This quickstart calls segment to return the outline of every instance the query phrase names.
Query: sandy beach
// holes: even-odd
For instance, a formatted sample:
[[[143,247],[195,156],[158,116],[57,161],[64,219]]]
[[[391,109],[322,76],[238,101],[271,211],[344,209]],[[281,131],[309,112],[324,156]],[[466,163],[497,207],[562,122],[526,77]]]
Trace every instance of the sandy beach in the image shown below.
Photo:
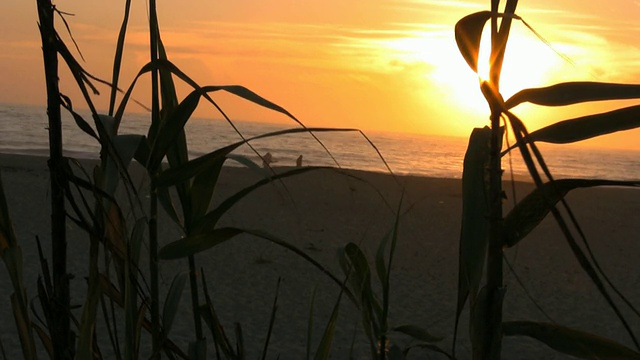
[[[336,253],[348,242],[360,243],[371,261],[379,242],[392,225],[403,186],[405,192],[400,223],[398,246],[392,269],[390,321],[392,325],[416,324],[443,338],[439,345],[450,352],[455,314],[461,206],[461,180],[404,176],[394,179],[391,175],[349,170],[350,177],[332,170],[318,170],[287,179],[283,182],[261,188],[235,206],[223,220],[223,224],[266,231],[299,247],[341,277]],[[249,359],[257,358],[263,347],[277,280],[282,278],[275,325],[268,358],[300,359],[305,357],[308,324],[312,293],[316,289],[312,348],[316,347],[339,293],[338,287],[311,265],[290,252],[260,239],[242,236],[198,255],[195,260],[204,270],[220,318],[229,330],[236,321],[242,324]],[[548,218],[516,248],[507,250],[506,256],[526,290],[521,286],[512,272],[504,274],[507,290],[504,308],[505,320],[550,321],[537,309],[536,302],[554,322],[609,337],[632,348],[631,340],[574,258],[554,221]],[[623,188],[594,188],[571,192],[568,199],[602,268],[636,307],[640,307],[640,190]],[[15,229],[24,253],[25,279],[29,296],[34,298],[39,268],[35,236],[47,244],[49,237],[49,209],[48,172],[45,158],[1,154],[0,168]],[[346,359],[355,332],[355,359],[367,359],[368,346],[354,306],[345,299],[342,305],[331,359]],[[73,299],[79,305],[83,299],[87,270],[88,238],[69,222],[70,271],[75,275],[71,282]],[[0,288],[5,289],[0,297],[0,337],[8,354],[20,354],[10,303],[10,283],[4,267],[0,271]],[[506,337],[503,348],[505,359],[562,359],[566,357],[533,340]],[[217,201],[258,180],[258,176],[247,169],[225,167],[216,194]],[[185,292],[181,308],[184,314],[177,321],[171,335],[183,348],[193,337],[190,306]],[[175,273],[186,270],[186,260],[162,261],[161,284],[166,291]],[[467,308],[463,316],[457,353],[460,359],[470,359]],[[160,219],[161,245],[180,238],[179,232],[166,216]],[[533,185],[519,182],[516,186],[518,199],[524,197]],[[420,350],[410,352],[412,359],[440,358]],[[640,331],[640,321],[625,310],[635,331]],[[149,184],[142,175],[135,179],[143,190]],[[505,209],[512,207],[512,198],[505,203]],[[405,338],[398,338],[398,344],[406,344]]]

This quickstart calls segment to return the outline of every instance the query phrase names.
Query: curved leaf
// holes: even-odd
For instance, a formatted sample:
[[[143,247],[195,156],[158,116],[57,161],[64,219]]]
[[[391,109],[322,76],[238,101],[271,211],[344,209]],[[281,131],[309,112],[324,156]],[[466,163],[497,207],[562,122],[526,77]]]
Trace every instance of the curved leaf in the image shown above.
[[[159,174],[156,180],[156,186],[161,187],[166,187],[175,185],[190,179],[206,170],[209,166],[222,160],[226,159],[227,155],[239,147],[251,141],[261,139],[289,134],[315,132],[360,132],[356,129],[344,128],[293,128],[291,129],[286,129],[263,134],[234,143],[218,149],[212,152],[189,161],[183,165],[168,169]]]
[[[334,306],[329,320],[327,324],[323,333],[322,338],[318,346],[314,360],[321,360],[328,359],[329,357],[333,339],[334,339],[337,325],[337,320],[341,301],[343,292],[341,291],[336,302]]]
[[[324,168],[322,167],[306,167],[304,168],[299,168],[274,175],[272,177],[263,179],[237,192],[226,199],[215,208],[205,215],[194,222],[193,231],[196,232],[204,232],[212,230],[216,225],[218,220],[233,206],[253,191],[276,180]]]
[[[380,335],[380,331],[382,315],[382,310],[378,302],[373,293],[371,286],[371,272],[366,257],[358,245],[349,242],[340,253],[340,264],[351,285],[357,300],[356,304],[360,308],[364,330],[369,339],[371,347],[373,346]]]
[[[401,325],[403,326],[398,326],[391,329],[391,331],[399,332],[409,336],[417,340],[423,341],[428,343],[440,341],[444,338],[436,336],[431,334],[426,330],[420,327],[413,325]]]
[[[611,340],[594,335],[555,324],[530,322],[526,321],[503,322],[503,331],[505,336],[528,336],[538,340],[557,351],[570,355],[585,359],[610,359],[623,360],[640,359],[640,353],[637,352]]]
[[[488,224],[486,220],[486,214],[488,214],[489,205],[486,196],[486,171],[490,158],[489,154],[491,131],[489,127],[474,129],[470,137],[467,151],[465,155],[462,180],[463,208],[460,242],[458,295],[457,316],[459,316],[469,294],[473,302],[478,291],[484,265],[488,240]]]
[[[164,303],[163,314],[162,321],[163,319],[163,324],[164,336],[168,335],[170,331],[178,311],[178,308],[186,282],[188,274],[184,272],[182,273],[176,274],[172,282]]]
[[[616,100],[640,98],[640,85],[593,82],[566,82],[547,87],[526,89],[515,94],[505,102],[506,107],[510,109],[524,102],[529,102],[535,104],[546,106],[561,106],[593,101]]]
[[[640,182],[626,181],[619,181],[592,179],[563,179],[543,184],[542,187],[538,187],[529,194],[517,204],[504,219],[505,245],[511,247],[515,245],[532,231],[546,216],[551,210],[568,192],[574,189],[598,186],[640,186]]]
[[[485,24],[491,17],[491,11],[483,11],[472,14],[466,16],[457,22],[455,26],[455,39],[460,52],[468,64],[474,72],[478,73],[478,59],[482,34]]]
[[[531,141],[536,141],[560,144],[571,143],[619,131],[628,130],[640,127],[640,105],[637,105],[604,113],[586,116],[567,120],[559,122],[533,132],[530,135]]]
[[[291,251],[305,260],[321,271],[339,285],[351,300],[355,301],[351,292],[343,286],[341,281],[319,263],[304,252],[295,246],[272,235],[262,231],[229,227],[225,227],[212,230],[204,233],[200,233],[183,238],[166,245],[159,251],[159,258],[167,260],[183,258],[211,248],[241,234],[248,234],[267,241]]]
[[[169,114],[159,129],[157,134],[153,139],[150,157],[148,163],[148,168],[153,172],[157,169],[167,152],[174,144],[176,140],[182,133],[185,125],[197,107],[201,94],[199,91],[193,91]]]
[[[204,233],[194,234],[168,244],[159,250],[159,257],[162,259],[167,260],[183,258],[204,251],[224,242],[244,232],[243,230],[232,228],[220,228]]]
[[[106,163],[104,172],[105,174],[105,190],[109,195],[113,195],[120,179],[120,170],[124,171],[130,164],[143,138],[143,135],[126,134],[122,135],[116,135],[112,140],[112,144],[119,159],[115,159],[113,156],[107,155]],[[122,166],[124,169],[119,169],[118,165]]]

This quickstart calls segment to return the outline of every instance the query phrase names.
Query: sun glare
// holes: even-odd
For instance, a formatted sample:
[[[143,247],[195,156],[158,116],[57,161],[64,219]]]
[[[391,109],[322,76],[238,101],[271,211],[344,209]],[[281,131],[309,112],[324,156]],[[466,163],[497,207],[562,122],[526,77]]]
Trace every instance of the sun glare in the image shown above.
[[[510,37],[501,74],[500,89],[505,99],[525,88],[545,86],[550,83],[557,68],[563,66],[563,59],[550,48],[528,31],[514,27]],[[432,79],[447,86],[452,96],[456,98],[457,105],[473,110],[488,112],[488,107],[478,88],[480,80],[488,78],[489,70],[490,36],[486,29],[483,36],[479,58],[479,71],[477,75],[470,70],[462,58],[455,46],[443,43],[439,44],[443,53],[449,54],[450,57],[443,59],[436,59],[434,72],[430,75]]]
[[[563,59],[548,46],[528,31],[516,27],[511,33],[507,47],[500,80],[500,90],[505,99],[523,89],[548,85],[558,67],[564,66]],[[488,78],[489,68],[490,36],[488,31],[484,31],[479,60],[479,76],[484,79]]]

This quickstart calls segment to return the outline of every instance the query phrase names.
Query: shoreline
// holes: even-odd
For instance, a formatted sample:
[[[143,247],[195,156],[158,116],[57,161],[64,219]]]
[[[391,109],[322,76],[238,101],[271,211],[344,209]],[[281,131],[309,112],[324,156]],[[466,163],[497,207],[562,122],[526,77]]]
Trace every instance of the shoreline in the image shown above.
[[[356,170],[344,170],[371,184],[330,171],[314,171],[287,179],[284,184],[263,187],[235,206],[223,220],[224,225],[266,230],[304,250],[336,274],[340,274],[336,252],[348,242],[360,243],[370,260],[374,257],[378,243],[394,222],[393,209],[397,208],[401,193],[390,175]],[[277,279],[283,277],[270,355],[280,352],[283,359],[303,358],[312,291],[316,288],[313,348],[318,341],[338,294],[337,287],[310,265],[283,249],[249,237],[242,237],[197,255],[198,264],[203,267],[222,321],[230,329],[236,320],[242,324],[251,359],[260,351],[266,332]],[[398,176],[406,186],[397,252],[393,264],[390,318],[394,326],[413,322],[444,338],[441,347],[450,351],[456,297],[461,201],[461,180],[412,176]],[[505,320],[525,320],[548,321],[529,298],[527,292],[557,323],[608,336],[631,347],[628,337],[575,260],[553,221],[545,219],[537,229],[515,249],[507,250],[506,255],[518,275],[518,279],[505,268],[505,282],[508,289],[505,300]],[[637,255],[640,251],[639,233],[640,194],[635,189],[596,188],[577,190],[569,194],[568,200],[587,235],[602,267],[634,304],[640,303],[640,274],[637,270]],[[31,299],[35,294],[35,282],[40,272],[34,238],[39,236],[46,248],[49,225],[48,171],[45,157],[0,154],[0,170],[17,235],[24,252],[26,289]],[[82,300],[87,265],[84,256],[88,248],[86,236],[68,223],[70,247],[73,251],[68,270],[76,275],[72,283],[72,299]],[[505,359],[565,358],[537,341],[506,337],[504,344]],[[341,310],[333,354],[337,359],[348,350],[357,320],[357,311],[345,300]],[[258,176],[247,169],[224,167],[216,194],[217,201],[254,182]],[[181,305],[186,315],[176,321],[174,334],[182,346],[190,340],[191,328],[188,301],[185,296]],[[9,355],[19,350],[13,320],[0,323],[0,335]],[[464,312],[459,331],[460,341],[457,352],[461,359],[469,358],[468,307]],[[174,274],[184,270],[184,260],[162,261],[161,283],[165,290]],[[181,234],[162,216],[162,244],[177,239]],[[6,319],[12,319],[8,295],[0,297],[0,313]],[[368,346],[361,333],[356,339],[356,353],[366,355]],[[519,200],[532,188],[532,184],[517,182]],[[4,267],[0,272],[0,287],[10,288]],[[632,327],[640,330],[640,321],[633,319]],[[527,286],[526,292],[520,287],[519,280]],[[421,358],[417,350],[413,358]]]

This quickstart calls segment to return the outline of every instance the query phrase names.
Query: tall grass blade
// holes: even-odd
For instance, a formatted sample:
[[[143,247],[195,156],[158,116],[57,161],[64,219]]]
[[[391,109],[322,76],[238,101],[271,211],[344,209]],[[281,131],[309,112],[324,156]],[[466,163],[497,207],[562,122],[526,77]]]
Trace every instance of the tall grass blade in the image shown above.
[[[608,112],[575,118],[558,122],[533,132],[529,135],[530,141],[544,142],[560,144],[571,143],[624,130],[628,130],[640,127],[640,105],[637,105]]]
[[[316,287],[314,287],[311,297],[311,301],[309,313],[309,317],[307,326],[306,349],[306,360],[310,360],[311,356],[311,345],[313,337],[314,312],[314,308],[316,292]]]
[[[640,359],[640,353],[608,339],[555,324],[523,321],[504,322],[503,329],[505,336],[527,336],[538,340],[557,351],[569,355],[584,359],[618,360],[627,359]]]
[[[490,159],[489,155],[491,131],[488,127],[474,129],[470,137],[467,151],[465,155],[462,179],[462,196],[463,200],[461,233],[460,237],[459,260],[458,294],[455,326],[454,331],[454,347],[459,318],[469,296],[473,307],[475,303],[475,299],[480,287],[480,282],[482,278],[488,243],[488,224],[486,217],[489,211],[488,186],[488,177],[487,170]]]
[[[632,99],[640,98],[640,85],[608,83],[594,82],[566,82],[547,87],[524,89],[515,94],[505,102],[505,106],[510,109],[522,103],[527,102],[539,105],[548,106],[562,106],[594,101]]]
[[[204,272],[201,268],[202,280],[202,287],[206,302],[201,309],[201,313],[212,334],[216,349],[221,349],[223,354],[229,359],[238,359],[240,358],[231,344],[224,330],[224,328],[220,322],[212,302],[206,282],[206,277]]]
[[[101,295],[101,289],[98,268],[99,243],[97,238],[93,234],[89,236],[91,241],[90,248],[88,289],[80,324],[80,331],[77,348],[77,352],[76,356],[81,359],[89,359],[93,357],[94,351],[94,347],[96,319],[98,307]]]
[[[174,144],[176,140],[183,130],[185,125],[197,107],[200,99],[200,94],[196,92],[192,92],[176,107],[174,111],[169,114],[164,122],[159,129],[157,135],[152,143],[150,157],[147,166],[153,172],[158,169],[161,161],[167,153],[167,152]]]
[[[319,344],[315,355],[314,360],[325,360],[329,358],[330,352],[335,334],[339,312],[340,305],[343,293],[343,291],[341,291],[338,296],[338,298],[333,308],[330,318],[324,331],[321,340]]]
[[[160,258],[168,260],[181,258],[203,251],[227,241],[241,234],[248,234],[270,242],[286,249],[301,257],[325,274],[342,287],[341,281],[335,277],[332,273],[319,263],[297,247],[291,244],[263,231],[228,227],[223,227],[208,232],[190,236],[170,243],[163,247],[160,252]],[[350,291],[346,289],[344,291],[350,299],[354,299]]]
[[[190,190],[191,200],[190,198],[192,219],[199,219],[205,215],[210,206],[213,195],[224,161],[223,159],[222,161],[211,163],[207,169],[194,177],[192,183]],[[191,222],[186,224],[190,228],[192,228],[193,222]]]
[[[84,118],[73,110],[71,99],[66,96],[61,95],[61,99],[64,100],[61,104],[65,109],[71,113],[74,120],[79,129],[80,129],[87,134],[97,140],[100,141],[99,137],[93,129]]]
[[[177,93],[171,72],[160,68],[160,88],[162,95],[162,109],[163,115],[161,123],[151,125],[149,132],[150,139],[154,141],[157,134],[157,128],[169,121],[169,114],[173,113],[178,105]],[[166,155],[171,167],[180,166],[188,161],[188,152],[186,138],[183,127],[177,133],[172,145],[168,150]],[[183,183],[176,186],[177,193],[183,208],[185,223],[190,223],[191,217],[191,207],[188,196],[189,188],[189,183]],[[162,41],[159,35],[159,59],[167,62],[167,55]]]
[[[492,16],[490,11],[483,11],[468,15],[457,22],[455,26],[455,39],[460,52],[469,66],[474,72],[478,73],[478,59],[480,48],[482,34],[485,24]]]
[[[356,301],[355,304],[360,308],[362,325],[369,341],[372,357],[378,351],[377,345],[379,338],[382,334],[381,329],[382,316],[383,310],[375,296],[371,287],[371,272],[366,257],[358,245],[350,242],[343,249],[339,254],[340,265],[351,286]]]
[[[12,222],[10,216],[8,206],[5,195],[2,181],[1,172],[0,174],[0,254],[3,254],[6,249],[17,246],[17,242]]]
[[[139,347],[140,331],[141,324],[138,321],[138,282],[139,260],[141,252],[141,246],[144,238],[144,234],[147,224],[146,219],[142,218],[135,223],[127,248],[127,255],[125,263],[125,287],[124,296],[125,328],[125,358],[133,358],[137,357]]]
[[[166,245],[160,250],[159,255],[161,259],[167,260],[183,258],[209,249],[227,241],[240,234],[244,233],[243,230],[235,228],[218,228],[209,232],[187,236],[181,239],[170,243]]]
[[[512,18],[521,19],[514,14],[519,0],[507,0],[499,30],[497,26],[497,17],[492,18],[492,40],[490,64],[490,82],[497,90],[499,86],[502,69],[507,43],[509,36],[512,22]]]
[[[407,335],[416,340],[417,340],[429,343],[441,341],[444,338],[437,336],[433,335],[426,330],[418,326],[412,325],[401,325],[389,329],[394,332],[398,332]]]
[[[152,359],[160,359],[161,344],[159,298],[158,239],[158,227],[157,223],[158,211],[158,200],[156,186],[152,180],[150,194],[149,241],[149,269],[151,288],[151,297],[150,301],[152,329]],[[156,64],[158,60],[158,42],[159,30],[156,7],[156,0],[150,0],[149,3],[150,64]],[[159,71],[157,67],[151,70],[151,99],[152,105],[151,120],[152,124],[158,124],[161,120],[160,115]],[[166,152],[166,149],[155,164],[151,159],[154,159],[156,141],[154,141],[151,150],[150,160],[147,164],[147,169],[152,179],[156,175],[158,167],[162,158]]]
[[[262,360],[266,360],[267,358],[268,348],[275,321],[275,319],[277,308],[278,297],[281,280],[280,276],[277,282],[276,289],[276,293],[275,295],[271,313],[269,325],[262,354]]]
[[[512,247],[529,234],[549,213],[554,206],[570,191],[575,189],[599,186],[631,186],[635,187],[640,186],[640,182],[634,181],[619,181],[592,179],[560,179],[552,182],[548,182],[534,190],[523,199],[509,212],[504,221],[505,243],[508,247]]]
[[[218,149],[212,152],[194,159],[180,166],[162,171],[156,179],[158,186],[163,187],[175,185],[188,180],[200,173],[209,169],[212,164],[223,160],[233,151],[239,147],[251,141],[261,139],[289,134],[304,133],[309,131],[318,132],[360,132],[356,129],[326,128],[309,128],[305,129],[299,128],[293,128],[267,133],[234,143]]]
[[[187,273],[178,273],[174,278],[165,299],[162,318],[163,324],[164,336],[167,336],[170,332],[175,318],[178,312],[178,309],[182,295],[187,279]]]
[[[275,180],[278,180],[308,172],[321,169],[322,168],[307,167],[309,168],[300,168],[287,171],[286,172],[274,175],[270,178],[266,178],[255,183],[239,191],[223,201],[216,207],[204,216],[198,219],[196,223],[193,224],[193,229],[192,234],[196,234],[213,230],[217,224],[218,220],[230,209],[238,202],[247,196],[252,192],[263,186],[270,184]]]
[[[123,19],[119,33],[116,46],[116,50],[114,58],[112,77],[112,88],[110,93],[109,108],[109,115],[113,115],[115,107],[116,97],[118,86],[125,41],[126,34],[128,26],[128,21],[130,12],[131,0],[125,0],[125,7]]]

